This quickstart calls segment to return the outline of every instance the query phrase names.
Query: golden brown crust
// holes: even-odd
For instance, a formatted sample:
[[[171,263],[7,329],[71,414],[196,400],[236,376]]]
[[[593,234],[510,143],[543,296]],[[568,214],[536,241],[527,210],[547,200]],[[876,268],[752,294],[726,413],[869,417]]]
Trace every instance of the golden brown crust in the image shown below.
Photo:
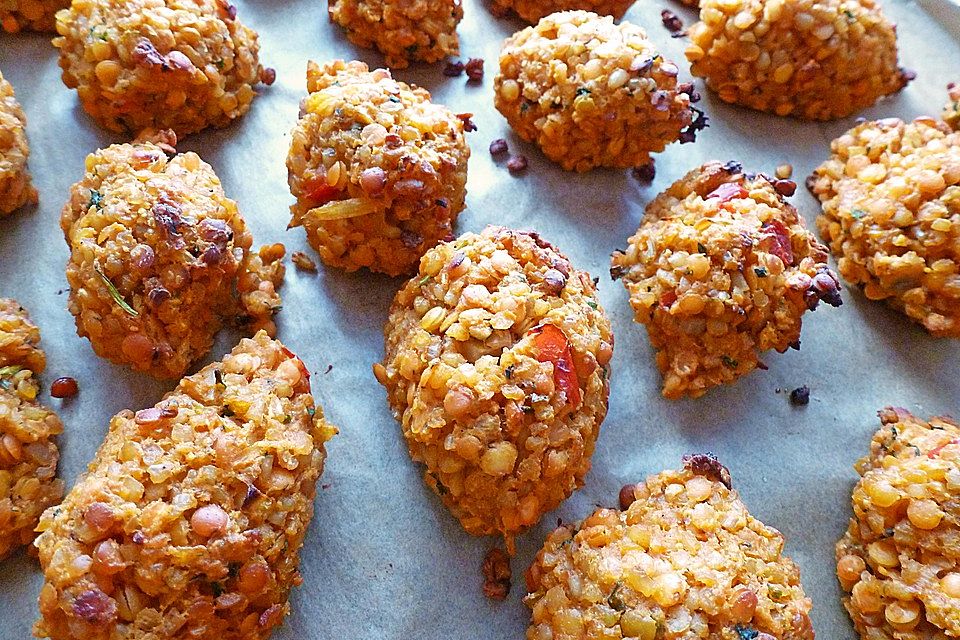
[[[921,420],[904,409],[888,407],[879,412],[882,425],[871,441],[870,454],[855,465],[861,477],[852,494],[853,515],[848,530],[836,547],[837,573],[844,592],[843,601],[862,640],[946,640],[960,635],[960,512],[955,496],[960,489],[960,425],[947,417]]]
[[[588,11],[603,16],[610,16],[619,21],[636,0],[492,0],[490,9],[495,15],[502,16],[512,12],[528,23],[535,24],[541,19],[551,14],[563,11]]]
[[[826,263],[827,251],[805,227],[801,217],[776,189],[792,193],[795,184],[745,174],[739,164],[711,162],[692,171],[658,196],[648,207],[637,233],[629,239],[627,249],[613,253],[611,275],[624,281],[637,322],[646,325],[664,379],[663,395],[669,398],[698,397],[715,385],[732,382],[759,366],[759,353],[772,349],[782,352],[799,341],[802,314],[822,300],[834,306],[841,304],[837,279]]]
[[[40,336],[37,326],[31,321],[27,312],[14,300],[0,297],[0,559],[21,545],[30,543],[36,535],[34,531],[43,510],[59,501],[63,493],[63,482],[55,477],[59,453],[53,437],[62,432],[62,423],[54,412],[36,402],[39,386],[38,375],[45,369],[45,355],[39,346]]]
[[[708,87],[715,91],[722,100],[779,115],[815,120],[837,119],[853,114],[902,89],[913,76],[897,67],[897,47],[895,27],[884,15],[875,0],[784,0],[733,2],[725,0],[700,0],[700,21],[689,28],[690,44],[686,51],[693,75],[704,78]]]
[[[425,463],[425,480],[471,534],[503,534],[512,549],[512,537],[535,523],[583,484],[600,426],[606,414],[609,389],[608,369],[613,339],[609,322],[597,301],[595,286],[587,273],[575,269],[560,252],[534,234],[490,226],[480,235],[469,233],[429,251],[421,261],[420,272],[397,293],[385,330],[386,353],[382,364],[374,366],[378,380],[386,387],[391,408],[401,425],[414,461]]]
[[[159,377],[176,378],[208,350],[223,319],[239,318],[253,329],[275,330],[271,317],[281,305],[277,289],[283,278],[283,245],[270,245],[257,252],[251,250],[252,236],[234,202],[226,197],[213,169],[192,152],[168,157],[169,147],[148,142],[110,146],[87,157],[85,178],[71,187],[71,198],[62,211],[61,225],[71,252],[66,275],[71,288],[68,307],[75,317],[79,336],[88,337],[98,355]]]
[[[55,30],[55,15],[58,10],[70,6],[70,0],[4,0],[0,5],[0,26],[6,33],[15,33],[25,30],[51,32]]]
[[[831,157],[815,170],[808,183],[824,208],[817,220],[817,228],[837,259],[840,274],[850,283],[861,287],[868,299],[883,300],[926,328],[935,337],[960,337],[960,135],[941,122],[925,117],[907,123],[894,118],[860,124],[831,142]]]
[[[153,638],[215,640],[264,640],[289,612],[288,593],[301,580],[298,573],[299,551],[312,516],[315,485],[326,457],[324,443],[336,433],[311,397],[308,371],[298,357],[261,331],[252,339],[245,339],[223,359],[186,378],[153,408],[116,414],[92,464],[59,506],[44,513],[37,543],[45,579],[40,595],[40,617],[34,634],[56,640],[145,640]]]
[[[63,81],[68,88],[76,89],[83,109],[105,129],[135,135],[146,129],[172,129],[181,137],[211,126],[222,127],[248,112],[263,70],[258,60],[258,35],[237,20],[235,7],[227,0],[82,0],[57,14],[57,37],[52,41],[59,50]]]
[[[496,107],[522,139],[536,142],[546,156],[566,169],[581,172],[597,167],[633,167],[648,164],[651,152],[659,152],[690,129],[694,116],[688,93],[678,91],[677,66],[661,57],[643,29],[628,22],[614,24],[613,18],[584,11],[555,13],[540,20],[536,26],[523,29],[506,40],[500,54],[498,74],[494,82]]]
[[[812,604],[803,591],[798,567],[783,554],[784,536],[751,516],[737,495],[722,479],[692,464],[683,470],[662,472],[624,490],[629,506],[622,511],[600,508],[580,524],[561,526],[550,534],[526,575],[528,594],[524,601],[532,611],[532,622],[526,634],[527,640],[550,640],[558,638],[664,640],[695,638],[715,640],[814,640],[809,614]]]
[[[463,16],[463,9],[460,0],[330,0],[328,9],[331,20],[344,28],[350,41],[359,46],[367,48],[374,47],[384,54],[387,66],[394,69],[406,68],[411,61],[434,62],[459,53],[459,44],[456,28]]]
[[[420,257],[439,241],[452,238],[452,227],[464,207],[469,151],[464,134],[464,122],[444,106],[432,103],[428,91],[393,80],[388,69],[369,70],[365,63],[336,61],[321,66],[311,62],[308,67],[308,96],[303,103],[301,119],[294,130],[287,162],[289,186],[297,201],[292,207],[292,226],[305,226],[308,239],[325,263],[352,271],[362,267],[392,275],[408,274],[415,269]]]
[[[0,217],[9,214],[26,204],[37,202],[38,194],[32,183],[27,164],[29,149],[25,131],[26,117],[15,95],[13,87],[0,72]]]

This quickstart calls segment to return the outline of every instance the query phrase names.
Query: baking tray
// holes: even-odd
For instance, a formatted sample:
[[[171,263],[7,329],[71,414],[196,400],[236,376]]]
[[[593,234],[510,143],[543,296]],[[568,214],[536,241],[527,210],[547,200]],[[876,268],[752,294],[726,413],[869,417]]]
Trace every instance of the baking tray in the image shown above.
[[[443,64],[414,66],[394,76],[425,87],[456,112],[472,112],[479,131],[470,134],[469,196],[457,231],[477,231],[492,223],[537,230],[600,280],[600,297],[613,324],[616,340],[609,411],[585,486],[518,541],[513,590],[503,603],[482,596],[480,565],[496,539],[470,537],[424,485],[370,368],[382,356],[382,327],[399,280],[364,272],[349,274],[322,267],[317,275],[288,269],[278,335],[312,368],[314,394],[342,433],[332,441],[302,559],[303,586],[292,593],[293,613],[273,636],[278,640],[309,638],[522,638],[529,619],[521,576],[555,522],[582,519],[597,505],[614,506],[620,486],[677,464],[684,452],[712,451],[730,467],[735,486],[754,515],[785,533],[787,553],[799,563],[818,636],[832,640],[856,637],[839,600],[832,547],[847,525],[854,461],[866,452],[880,406],[901,405],[922,416],[960,411],[959,341],[935,340],[895,311],[846,289],[841,309],[823,308],[804,317],[803,350],[764,356],[768,368],[696,400],[673,402],[659,397],[660,381],[644,329],[632,322],[625,290],[608,278],[608,256],[635,231],[645,205],[668,184],[706,159],[738,159],[755,172],[791,162],[798,184],[826,157],[829,141],[853,124],[854,117],[824,125],[783,119],[725,105],[704,90],[703,104],[712,124],[694,145],[673,145],[658,157],[655,183],[642,187],[624,170],[569,174],[548,163],[533,146],[519,142],[492,106],[492,82],[501,40],[524,25],[514,19],[494,19],[481,0],[465,0],[465,17],[459,28],[462,56],[485,58],[486,75],[481,85],[442,76]],[[93,456],[114,412],[151,406],[175,383],[160,382],[96,358],[87,340],[78,338],[66,306],[65,245],[57,222],[70,185],[81,178],[85,154],[120,139],[97,128],[60,81],[55,52],[46,35],[0,35],[0,65],[28,114],[32,172],[40,192],[40,206],[0,221],[0,295],[20,299],[40,325],[49,363],[45,381],[67,374],[78,379],[81,391],[72,401],[51,401],[63,419],[61,474],[69,487]],[[284,242],[289,252],[308,249],[302,229],[287,231],[289,196],[284,162],[309,59],[357,58],[379,67],[382,57],[349,44],[340,29],[328,22],[323,0],[249,0],[238,3],[240,19],[260,32],[263,64],[277,68],[277,82],[254,101],[252,111],[229,128],[191,136],[178,145],[211,163],[252,227],[257,243]],[[938,114],[960,55],[955,8],[944,0],[886,1],[886,13],[899,24],[901,63],[919,74],[904,92],[860,114],[868,118]],[[34,559],[20,553],[0,564],[1,639],[28,639],[42,577]],[[677,4],[642,0],[627,13],[689,77],[682,39],[673,39],[660,23],[660,9],[671,8],[689,25],[695,14]],[[501,136],[531,160],[527,173],[514,177],[488,154],[488,143]],[[792,200],[811,225],[819,206],[802,188]],[[803,384],[812,390],[808,407],[792,408],[786,392]],[[223,331],[207,360],[217,359],[234,345],[239,334]]]

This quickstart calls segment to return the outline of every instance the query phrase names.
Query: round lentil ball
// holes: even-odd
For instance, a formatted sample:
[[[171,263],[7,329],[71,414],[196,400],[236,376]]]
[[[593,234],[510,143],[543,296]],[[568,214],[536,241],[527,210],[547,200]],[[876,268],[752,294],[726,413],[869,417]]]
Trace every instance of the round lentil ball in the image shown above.
[[[897,67],[897,46],[895,28],[873,0],[701,0],[700,21],[689,28],[690,43],[686,51],[693,75],[704,78],[707,85],[724,101],[775,114],[813,120],[827,120],[845,117],[874,104],[878,99],[901,90],[913,75]]]
[[[824,208],[817,220],[817,228],[837,259],[838,269],[845,280],[860,287],[870,300],[883,300],[926,328],[935,337],[960,337],[960,134],[933,118],[922,117],[907,123],[896,118],[862,123],[831,142],[831,157],[815,170],[808,183]]]
[[[596,167],[627,168],[649,164],[651,152],[659,152],[675,140],[692,140],[695,130],[705,124],[701,114],[690,106],[691,86],[677,84],[678,67],[663,58],[641,28],[626,21],[615,25],[612,17],[581,11],[555,12],[504,41],[495,82],[495,105],[521,139],[537,143],[545,155],[565,169],[583,172]]]
[[[512,550],[514,536],[534,524],[582,485],[607,408],[613,339],[610,324],[598,302],[593,280],[537,234],[488,226],[480,235],[469,233],[431,249],[421,260],[419,273],[396,294],[385,329],[385,358],[373,371],[387,390],[389,403],[403,430],[412,458],[425,466],[424,479],[470,534],[502,534]]]
[[[64,85],[77,91],[83,109],[102,126],[111,131],[136,135],[147,129],[172,129],[181,137],[210,126],[223,127],[247,112],[256,93],[254,87],[262,77],[270,79],[258,60],[258,35],[238,21],[236,8],[226,0],[79,0],[57,14],[55,46],[58,50]]]
[[[601,15],[607,15],[619,20],[633,4],[637,0],[493,0],[491,4],[491,11],[496,15],[502,16],[512,12],[528,23],[535,24],[541,19],[556,12],[575,10],[589,11]]]
[[[387,69],[369,70],[365,63],[337,61],[320,66],[311,62],[308,68],[308,97],[303,101],[301,117],[293,132],[287,161],[289,188],[296,199],[291,226],[304,226],[309,241],[325,263],[352,271],[362,267],[394,276],[412,272],[423,253],[443,239],[452,239],[452,227],[464,207],[469,150],[464,133],[466,123],[444,106],[431,102],[429,91],[394,80]]]
[[[337,432],[313,401],[307,366],[282,344],[259,331],[252,339],[242,339],[230,354],[184,379],[155,406],[135,412],[126,409],[115,415],[95,458],[59,506],[44,512],[36,545],[45,578],[39,596],[40,619],[34,628],[35,636],[63,640],[205,640],[222,639],[266,640],[290,611],[290,590],[303,582],[298,570],[300,551],[313,514],[314,487],[327,459],[325,445]]]
[[[55,477],[60,454],[54,439],[64,427],[55,413],[37,402],[39,383],[37,376],[45,369],[45,354],[39,346],[40,332],[25,309],[13,299],[0,298],[0,560],[22,545],[29,544],[35,537],[35,529],[44,509],[60,502],[63,492],[63,482]]]
[[[37,202],[38,194],[32,183],[27,164],[29,149],[25,131],[26,118],[22,108],[16,99],[13,87],[0,72],[0,217],[9,214],[26,204]]]
[[[169,157],[172,147],[144,142],[111,146],[87,156],[85,177],[72,187],[60,221],[70,252],[66,273],[70,288],[69,309],[75,318],[79,335],[89,338],[97,355],[161,378],[178,378],[193,362],[207,353],[223,320],[233,320],[255,329],[276,330],[271,319],[281,302],[276,290],[284,280],[283,245],[269,245],[252,252],[252,236],[234,201],[227,198],[213,169],[192,152]]]
[[[70,6],[70,0],[1,0],[0,5],[0,26],[6,33],[16,33],[24,30],[37,31],[55,31],[55,15],[58,10]]]
[[[837,276],[826,266],[827,251],[805,227],[802,219],[780,192],[792,193],[796,186],[790,181],[773,181],[763,175],[746,175],[739,164],[710,162],[690,172],[650,202],[637,233],[629,239],[627,249],[613,253],[611,275],[626,286],[637,323],[645,324],[663,377],[663,396],[674,399],[684,396],[699,397],[715,385],[734,382],[760,365],[758,354],[771,348],[783,353],[788,347],[799,348],[802,315],[823,300],[834,307],[841,304]]]
[[[853,514],[848,530],[836,546],[837,573],[843,592],[843,602],[861,639],[925,638],[943,640],[960,635],[960,548],[955,542],[960,536],[960,508],[955,497],[960,489],[960,425],[948,418],[921,420],[904,409],[888,407],[879,412],[881,427],[872,439],[869,454],[855,465],[861,477],[852,493]]]
[[[570,638],[593,640],[676,638],[723,640],[814,640],[809,613],[813,604],[804,594],[797,565],[783,554],[783,534],[752,517],[729,482],[729,473],[713,458],[703,454],[685,457],[686,467],[677,471],[666,471],[621,490],[621,510],[601,508],[578,524],[562,525],[549,535],[526,574],[526,604],[532,611],[532,621],[526,635],[527,640]]]
[[[411,61],[434,62],[459,53],[459,43],[456,28],[463,17],[463,9],[460,0],[413,1],[409,0],[330,0],[328,8],[330,19],[345,29],[349,40],[358,46],[369,48],[374,47],[384,54],[387,66],[391,68],[400,69],[407,67]]]

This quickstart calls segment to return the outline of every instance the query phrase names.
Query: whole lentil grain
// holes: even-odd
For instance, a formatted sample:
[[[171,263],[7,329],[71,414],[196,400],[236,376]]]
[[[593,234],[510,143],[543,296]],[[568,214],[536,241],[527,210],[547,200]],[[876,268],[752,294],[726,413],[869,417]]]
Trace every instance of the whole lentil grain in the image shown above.
[[[860,287],[869,300],[883,300],[923,326],[935,337],[960,337],[960,134],[932,118],[922,117],[908,123],[895,118],[861,123],[832,142],[830,158],[815,170],[808,183],[824,208],[817,220],[817,228],[836,258],[840,274],[849,282]]]
[[[688,28],[690,43],[685,51],[693,74],[706,80],[706,84],[724,101],[779,115],[816,120],[827,120],[845,117],[872,105],[879,99],[902,89],[912,76],[897,66],[897,45],[895,28],[874,0],[701,0],[700,21]]]
[[[463,16],[463,9],[460,0],[330,0],[328,9],[331,20],[345,29],[349,40],[358,46],[367,48],[374,47],[384,54],[387,66],[394,69],[406,68],[411,61],[434,62],[459,53],[459,44],[456,28]]]
[[[251,248],[253,238],[234,201],[227,198],[213,169],[192,152],[168,157],[162,147],[149,141],[111,146],[87,156],[85,177],[71,187],[70,198],[61,215],[61,226],[71,252],[66,271],[70,292],[68,307],[75,318],[79,336],[88,337],[97,355],[161,378],[176,378],[208,351],[223,320],[237,320],[253,329],[276,330],[271,318],[281,305],[277,290],[284,278],[283,245],[268,245],[255,252]]]
[[[904,409],[888,407],[879,412],[881,427],[872,438],[869,454],[855,465],[860,478],[852,493],[853,516],[847,531],[836,546],[837,574],[844,593],[842,600],[861,638],[883,640],[914,638],[945,640],[960,634],[960,551],[955,541],[960,535],[960,511],[955,497],[960,487],[960,425],[948,418],[919,419]]]
[[[678,66],[662,57],[641,28],[625,21],[615,25],[612,19],[584,11],[570,11],[552,14],[507,39],[500,53],[499,72],[494,82],[495,105],[522,139],[537,143],[545,155],[565,169],[583,172],[596,167],[632,168],[649,162],[651,152],[658,152],[692,130],[695,119],[689,95],[678,90]]]
[[[29,544],[35,537],[35,530],[43,510],[59,502],[63,494],[63,482],[55,477],[60,452],[53,438],[63,431],[63,425],[55,413],[37,402],[39,387],[38,375],[43,372],[46,362],[45,353],[39,348],[40,336],[38,327],[31,321],[28,312],[14,300],[0,297],[0,560],[22,545]]]
[[[425,465],[424,478],[470,534],[503,534],[512,553],[514,536],[531,526],[582,485],[607,406],[613,338],[608,320],[598,302],[593,280],[537,235],[490,226],[480,235],[469,233],[431,249],[422,257],[419,273],[396,294],[385,329],[385,358],[373,371],[385,388],[395,417],[400,421],[412,458]]]
[[[0,218],[28,204],[37,202],[38,194],[32,183],[27,164],[29,149],[25,131],[26,119],[24,112],[17,100],[12,85],[0,74]]]
[[[172,129],[181,137],[210,126],[223,127],[247,112],[256,93],[254,89],[264,71],[258,60],[258,34],[237,21],[235,7],[226,0],[83,0],[57,13],[54,46],[58,48],[63,81],[68,88],[76,89],[83,109],[107,130],[137,135],[147,129]]]
[[[551,533],[526,574],[527,595],[524,600],[533,613],[527,640],[574,638],[585,640],[710,638],[720,640],[814,640],[809,613],[812,607],[801,586],[799,568],[783,554],[783,535],[750,516],[736,492],[718,480],[687,467],[679,471],[665,471],[629,488],[629,496],[620,495],[621,510],[601,508],[580,523],[562,526]]]
[[[464,134],[470,124],[469,114],[454,115],[447,107],[431,102],[429,91],[394,80],[387,69],[369,70],[365,63],[335,61],[322,66],[310,62],[307,75],[308,93],[301,117],[293,132],[287,163],[289,185],[294,198],[292,226],[304,226],[309,241],[325,263],[352,271],[362,267],[396,276],[413,271],[422,254],[441,240],[452,237],[452,227],[464,207],[469,149]]]
[[[312,516],[315,484],[322,471],[326,455],[324,444],[336,433],[312,398],[308,370],[294,354],[261,331],[240,343],[229,355],[184,379],[156,405],[161,419],[143,425],[129,409],[116,414],[93,462],[58,508],[47,509],[40,522],[37,546],[44,575],[35,634],[55,640],[128,640],[152,638],[182,639],[265,640],[289,611],[288,593],[302,581],[297,570],[301,545]]]
[[[622,279],[638,322],[646,325],[660,371],[664,375],[663,394],[667,398],[698,397],[717,384],[733,382],[759,366],[758,354],[771,348],[783,352],[799,339],[802,313],[823,301],[835,307],[841,304],[837,279],[826,263],[827,251],[804,226],[803,220],[766,177],[744,175],[740,164],[712,162],[695,169],[669,187],[649,205],[637,233],[629,239],[627,248],[612,255],[611,276]]]

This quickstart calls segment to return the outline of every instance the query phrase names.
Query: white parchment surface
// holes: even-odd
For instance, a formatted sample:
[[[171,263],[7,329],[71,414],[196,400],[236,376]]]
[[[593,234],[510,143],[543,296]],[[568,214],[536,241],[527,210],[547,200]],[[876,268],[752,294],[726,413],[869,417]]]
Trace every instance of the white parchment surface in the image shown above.
[[[505,603],[488,602],[481,593],[480,562],[495,540],[468,536],[421,480],[370,366],[382,356],[382,326],[399,280],[321,268],[318,275],[288,270],[278,334],[313,370],[314,393],[341,433],[332,443],[301,565],[305,584],[292,595],[293,612],[274,639],[522,639],[528,621],[522,574],[557,519],[582,519],[597,505],[614,505],[620,486],[677,464],[684,452],[713,451],[729,466],[734,482],[754,514],[786,535],[788,552],[800,565],[818,637],[830,640],[856,637],[839,601],[832,547],[847,525],[854,460],[865,454],[882,405],[901,405],[921,415],[960,412],[959,341],[935,340],[897,313],[846,288],[841,309],[823,308],[805,317],[801,351],[763,357],[769,368],[693,401],[664,401],[644,328],[632,323],[625,290],[608,278],[608,256],[635,231],[644,207],[656,193],[702,161],[736,159],[755,172],[791,162],[799,184],[827,154],[829,140],[853,125],[854,118],[827,124],[796,122],[725,105],[705,91],[703,103],[712,123],[695,145],[673,145],[658,157],[655,184],[643,188],[625,171],[566,174],[512,134],[492,103],[492,83],[501,40],[522,26],[516,19],[493,19],[482,0],[465,0],[465,17],[459,28],[463,56],[486,58],[486,76],[479,86],[442,76],[442,64],[397,71],[397,78],[420,84],[456,112],[473,111],[479,131],[472,133],[467,204],[457,229],[477,231],[491,223],[537,230],[600,280],[600,294],[616,333],[610,408],[585,487],[518,541],[513,590]],[[0,65],[28,114],[32,169],[40,194],[40,206],[0,221],[0,295],[20,299],[40,325],[49,363],[45,382],[66,374],[79,379],[81,393],[69,402],[51,401],[63,419],[61,474],[69,487],[95,452],[115,411],[151,406],[172,386],[97,359],[86,340],[78,338],[66,304],[64,265],[68,253],[57,222],[70,185],[81,178],[85,154],[119,139],[97,128],[60,81],[55,52],[45,35],[0,35]],[[240,0],[239,17],[261,34],[263,63],[277,69],[277,80],[232,127],[188,137],[179,149],[194,150],[211,163],[252,227],[257,244],[284,241],[290,251],[308,249],[302,229],[286,231],[290,202],[284,162],[309,59],[356,58],[382,66],[380,55],[353,47],[327,18],[323,0]],[[860,114],[869,118],[940,113],[947,82],[959,79],[960,40],[948,30],[960,24],[955,8],[940,0],[886,1],[886,11],[899,25],[901,63],[919,76],[903,93]],[[26,640],[34,617],[41,575],[34,559],[18,554],[0,565],[0,640]],[[625,17],[641,25],[689,79],[682,39],[672,39],[660,22],[659,10],[670,7],[690,25],[695,14],[668,0],[640,0]],[[490,141],[501,136],[531,160],[527,173],[514,178],[486,152]],[[815,200],[801,187],[792,200],[810,224],[819,210]],[[811,387],[811,404],[793,409],[782,391],[802,385]],[[239,336],[224,331],[207,360],[215,359],[231,348]]]

